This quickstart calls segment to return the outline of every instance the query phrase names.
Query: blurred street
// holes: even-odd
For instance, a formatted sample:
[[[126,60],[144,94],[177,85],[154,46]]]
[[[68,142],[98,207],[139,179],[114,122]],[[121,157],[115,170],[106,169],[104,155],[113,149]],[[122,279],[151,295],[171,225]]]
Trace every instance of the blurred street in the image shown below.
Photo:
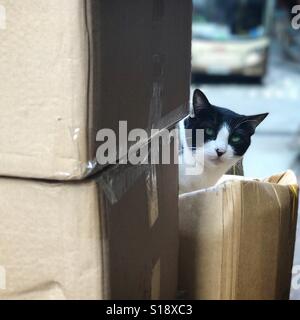
[[[258,129],[256,134],[253,138],[252,145],[246,155],[244,163],[245,173],[248,176],[258,177],[262,178],[285,170],[289,168],[299,171],[299,164],[296,160],[300,149],[300,114],[299,110],[300,90],[300,66],[282,59],[279,48],[273,44],[271,55],[269,71],[262,85],[258,84],[245,83],[235,84],[236,83],[193,84],[193,88],[200,86],[213,104],[229,108],[239,113],[246,114],[254,114],[268,112],[270,113],[268,117]]]
[[[207,84],[194,83],[192,88],[199,87],[205,92],[213,104],[229,108],[239,113],[246,114],[252,114],[268,112],[270,113],[268,117],[258,129],[256,134],[253,139],[251,147],[246,154],[244,162],[245,175],[250,177],[261,178],[290,169],[293,169],[297,174],[300,182],[300,114],[299,110],[300,92],[300,65],[285,59],[282,54],[278,45],[273,42],[269,64],[268,72],[262,84],[240,83],[206,83]],[[294,265],[300,265],[300,223],[298,223],[298,231],[295,260]],[[300,290],[292,290],[291,295],[291,299],[300,299]]]

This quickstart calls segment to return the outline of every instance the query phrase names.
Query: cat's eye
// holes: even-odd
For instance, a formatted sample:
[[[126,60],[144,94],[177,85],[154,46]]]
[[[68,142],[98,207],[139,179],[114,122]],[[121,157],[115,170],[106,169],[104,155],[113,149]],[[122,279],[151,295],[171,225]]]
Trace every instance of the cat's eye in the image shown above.
[[[209,136],[214,136],[215,134],[215,133],[214,129],[210,128],[206,128],[205,131],[205,133]]]
[[[232,135],[231,140],[232,143],[239,143],[241,141],[241,137],[238,135]]]

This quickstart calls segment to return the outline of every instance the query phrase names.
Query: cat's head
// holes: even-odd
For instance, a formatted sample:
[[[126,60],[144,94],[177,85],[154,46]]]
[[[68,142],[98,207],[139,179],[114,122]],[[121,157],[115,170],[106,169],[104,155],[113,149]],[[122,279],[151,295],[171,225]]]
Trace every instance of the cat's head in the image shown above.
[[[210,103],[206,96],[200,90],[196,89],[193,96],[193,115],[192,115],[186,119],[184,124],[185,128],[194,130],[199,129],[204,129],[204,159],[206,164],[214,165],[225,164],[232,165],[244,155],[251,143],[251,137],[255,132],[256,128],[266,117],[269,113],[249,116],[238,114],[230,110],[212,105]]]

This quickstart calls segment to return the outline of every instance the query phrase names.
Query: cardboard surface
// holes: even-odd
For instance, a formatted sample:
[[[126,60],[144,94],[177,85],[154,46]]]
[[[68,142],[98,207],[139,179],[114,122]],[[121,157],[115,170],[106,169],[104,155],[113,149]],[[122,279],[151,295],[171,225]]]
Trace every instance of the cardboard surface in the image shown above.
[[[272,177],[264,181],[246,180],[232,176],[229,181],[225,181],[212,188],[181,195],[179,201],[180,227],[179,287],[186,292],[188,298],[199,299],[288,299],[289,295],[297,219],[298,197],[298,190],[296,177],[291,171]]]
[[[128,130],[136,128],[148,129],[169,127],[188,113],[191,55],[191,22],[192,0],[135,0],[131,1],[115,0],[71,0],[2,0],[1,5],[6,9],[6,28],[0,31],[0,92],[0,175],[35,178],[66,180],[82,178],[100,168],[95,168],[96,142],[96,132],[102,128],[109,128],[118,133],[118,121],[128,120]]]
[[[135,174],[136,167],[130,173],[131,185],[115,204],[110,202],[106,188],[101,179],[70,183],[50,183],[27,180],[7,178],[0,178],[0,285],[5,285],[0,290],[0,299],[172,299],[176,297],[177,283],[178,239],[178,177],[176,165],[144,167],[142,172]],[[129,182],[123,181],[125,185]]]

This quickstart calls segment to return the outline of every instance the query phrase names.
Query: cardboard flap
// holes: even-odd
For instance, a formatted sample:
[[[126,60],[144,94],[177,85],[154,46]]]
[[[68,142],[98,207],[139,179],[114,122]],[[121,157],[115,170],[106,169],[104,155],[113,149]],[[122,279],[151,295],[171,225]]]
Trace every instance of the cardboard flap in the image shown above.
[[[265,182],[282,185],[297,185],[297,180],[296,176],[293,171],[289,170],[286,170],[288,171],[278,174],[277,174],[263,180]]]

